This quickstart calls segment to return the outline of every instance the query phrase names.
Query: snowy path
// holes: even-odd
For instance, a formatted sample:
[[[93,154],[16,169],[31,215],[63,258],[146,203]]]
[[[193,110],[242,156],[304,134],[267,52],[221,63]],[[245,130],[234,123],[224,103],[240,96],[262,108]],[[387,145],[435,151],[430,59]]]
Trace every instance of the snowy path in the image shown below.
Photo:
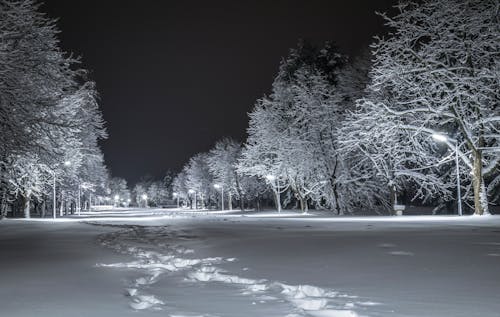
[[[211,257],[197,258],[193,250],[182,246],[182,241],[198,238],[167,226],[152,227],[126,226],[123,230],[101,236],[100,240],[102,244],[119,252],[132,255],[135,260],[125,263],[97,264],[101,267],[132,269],[140,273],[140,276],[128,282],[125,292],[130,299],[130,307],[137,310],[149,309],[156,310],[166,310],[173,316],[205,316],[203,305],[190,305],[191,310],[195,307],[202,311],[178,312],[173,302],[154,294],[154,285],[162,281],[172,285],[178,283],[179,279],[191,288],[190,297],[195,297],[200,283],[209,287],[213,284],[226,287],[227,296],[236,291],[241,297],[239,301],[248,301],[253,306],[250,311],[242,311],[242,316],[256,315],[297,317],[302,316],[329,316],[333,317],[358,316],[357,311],[363,311],[365,307],[380,305],[376,302],[360,301],[357,297],[332,290],[310,285],[292,285],[273,280],[242,277],[245,267],[239,274],[223,269],[220,264],[236,262],[236,258]],[[235,316],[240,314],[230,310],[226,316]]]

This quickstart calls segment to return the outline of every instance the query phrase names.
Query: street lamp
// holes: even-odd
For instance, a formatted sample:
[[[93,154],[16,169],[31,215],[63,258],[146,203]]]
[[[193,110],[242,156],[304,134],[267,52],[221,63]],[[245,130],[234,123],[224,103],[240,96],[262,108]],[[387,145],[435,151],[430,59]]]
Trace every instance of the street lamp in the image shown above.
[[[196,191],[192,189],[191,188],[188,192],[191,194],[194,194],[194,209],[197,209],[196,193]]]
[[[458,141],[450,139],[450,138],[445,135],[437,133],[435,133],[431,135],[433,139],[438,142],[449,143],[454,143],[455,147],[455,155],[456,173],[457,195],[458,201],[457,212],[459,216],[462,216],[462,211],[461,190],[460,180],[459,161],[459,154]]]
[[[277,180],[276,176],[271,174],[269,174],[264,177],[271,183],[271,184],[275,192],[278,210],[278,213],[281,213],[281,206],[280,195],[279,180]]]
[[[177,192],[174,192],[173,195],[175,199],[176,197],[177,203],[177,208],[179,208],[179,196]]]
[[[148,197],[147,194],[142,194],[142,195],[141,197],[144,202],[146,208],[147,207],[148,207],[147,201]]]
[[[224,187],[220,184],[215,184],[213,185],[215,189],[220,189],[221,191],[221,207],[223,212],[224,208]]]
[[[58,165],[57,163],[55,167],[53,170],[53,219],[56,219],[56,211],[57,207],[56,198],[56,169],[55,169]],[[66,161],[62,164],[65,166],[70,166],[71,164],[71,162],[70,161]]]

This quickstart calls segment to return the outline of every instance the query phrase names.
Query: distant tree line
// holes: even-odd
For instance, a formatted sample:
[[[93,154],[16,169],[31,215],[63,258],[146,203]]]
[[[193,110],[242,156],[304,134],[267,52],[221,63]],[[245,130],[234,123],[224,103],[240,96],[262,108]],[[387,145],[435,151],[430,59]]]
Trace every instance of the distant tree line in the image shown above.
[[[134,206],[143,207],[173,207],[175,203],[173,198],[172,185],[174,174],[173,172],[167,171],[161,180],[156,180],[150,176],[143,177],[139,182],[137,182],[132,190],[132,198],[131,202]]]
[[[229,205],[235,200],[241,207],[258,207],[261,199],[273,197],[278,208],[282,205],[297,206],[306,211],[311,207],[333,211],[339,215],[360,210],[391,210],[402,202],[434,205],[436,211],[450,208],[457,199],[455,162],[458,161],[460,186],[466,209],[479,215],[488,213],[489,205],[498,203],[500,196],[500,59],[499,2],[495,0],[427,0],[420,3],[401,2],[394,17],[382,14],[390,31],[386,37],[376,37],[369,51],[354,59],[344,55],[330,42],[320,47],[301,41],[281,63],[270,94],[257,101],[249,116],[248,138],[243,145],[229,139],[220,140],[210,152],[193,155],[173,181],[173,192],[189,206],[196,202],[199,208],[213,206],[218,196],[218,188],[224,187]]]

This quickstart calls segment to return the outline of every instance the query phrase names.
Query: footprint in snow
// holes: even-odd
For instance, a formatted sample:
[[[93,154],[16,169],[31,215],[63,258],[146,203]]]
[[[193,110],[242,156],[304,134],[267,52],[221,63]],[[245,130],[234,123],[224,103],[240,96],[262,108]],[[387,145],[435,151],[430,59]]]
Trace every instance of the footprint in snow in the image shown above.
[[[383,244],[379,244],[378,247],[383,248],[392,248],[396,247],[396,245],[391,243],[381,243]]]
[[[400,256],[414,256],[414,253],[405,251],[393,251],[388,253],[391,255]]]

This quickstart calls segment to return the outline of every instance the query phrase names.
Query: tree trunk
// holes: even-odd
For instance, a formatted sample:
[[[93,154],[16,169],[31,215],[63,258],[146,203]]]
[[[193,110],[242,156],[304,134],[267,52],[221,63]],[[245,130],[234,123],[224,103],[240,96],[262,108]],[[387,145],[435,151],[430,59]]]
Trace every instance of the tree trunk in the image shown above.
[[[238,174],[236,172],[234,173],[236,188],[237,192],[240,199],[240,210],[243,211],[244,211],[244,197],[243,192],[241,188]]]
[[[228,194],[228,200],[229,210],[232,210],[232,196],[230,191]]]
[[[2,186],[2,190],[0,200],[1,198],[0,205],[0,219],[8,217],[7,216],[7,190],[6,188]]]
[[[257,211],[261,211],[261,201],[260,194],[257,194],[256,201],[256,207]]]
[[[278,213],[281,213],[282,206],[281,205],[280,194],[279,189],[273,187],[274,199],[275,205],[277,209]]]
[[[47,210],[47,204],[45,199],[44,199],[41,204],[41,218],[45,218]]]
[[[390,198],[391,207],[390,214],[393,215],[395,214],[395,207],[397,204],[397,193],[396,186],[392,184],[390,186],[389,184]]]
[[[62,191],[60,197],[60,201],[59,216],[62,217],[63,217],[64,205],[64,194]]]
[[[299,195],[298,197],[299,199],[301,211],[303,213],[305,213],[304,199]]]
[[[28,193],[25,195],[23,195],[23,206],[24,218],[30,218],[30,194]]]
[[[473,161],[473,178],[474,204],[474,214],[479,215],[488,214],[488,203],[487,196],[485,188],[484,181],[482,174],[482,153],[480,150],[472,152],[474,156]]]
[[[6,172],[4,164],[0,164],[0,186],[1,190],[0,203],[0,219],[8,217],[7,216],[7,185],[6,181],[4,182]]]
[[[339,197],[337,189],[336,174],[336,172],[338,164],[338,160],[336,158],[334,168],[333,167],[333,172],[330,177],[330,184],[331,184],[334,197],[335,204],[335,208],[337,213],[337,215],[343,215],[343,212],[340,206],[339,201]]]
[[[240,210],[243,211],[244,211],[244,200],[243,196],[240,196],[240,202],[239,200],[240,204]]]

